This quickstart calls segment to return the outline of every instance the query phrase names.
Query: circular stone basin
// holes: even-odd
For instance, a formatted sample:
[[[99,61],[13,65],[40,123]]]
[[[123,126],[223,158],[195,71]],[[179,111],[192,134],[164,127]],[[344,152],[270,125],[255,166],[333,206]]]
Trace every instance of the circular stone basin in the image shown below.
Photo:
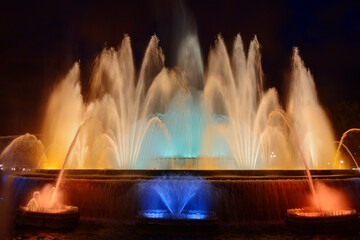
[[[288,209],[286,215],[286,221],[287,227],[291,230],[295,232],[302,233],[317,233],[340,232],[349,232],[358,231],[359,223],[359,216],[355,209],[349,209],[329,211],[320,211],[315,209],[309,208],[297,208],[293,209]]]
[[[218,229],[218,220],[214,212],[195,210],[184,211],[180,214],[174,214],[170,213],[166,210],[160,210],[156,209],[154,210],[150,210],[140,211],[137,216],[136,221],[136,228],[138,233],[148,235],[156,234],[157,235],[174,235],[178,236],[211,235],[216,233]]]
[[[79,221],[80,214],[78,207],[70,206],[66,206],[62,209],[51,209],[43,212],[39,212],[29,211],[27,207],[23,206],[20,206],[16,214],[16,221],[17,225],[23,226],[27,226],[43,228],[60,229],[65,229],[72,228],[76,227]]]

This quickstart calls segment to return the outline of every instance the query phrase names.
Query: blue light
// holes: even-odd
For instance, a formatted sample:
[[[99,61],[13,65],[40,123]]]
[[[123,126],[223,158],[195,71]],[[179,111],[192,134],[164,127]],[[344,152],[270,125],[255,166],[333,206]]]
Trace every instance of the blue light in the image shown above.
[[[202,211],[190,210],[189,213],[188,213],[186,218],[189,219],[205,219],[209,217],[208,213],[207,215],[206,212]]]
[[[144,217],[149,218],[153,218],[158,219],[165,218],[167,211],[165,210],[151,210],[153,211],[143,212],[142,214]]]
[[[175,215],[170,213],[166,210],[162,210],[157,209],[153,210],[141,211],[140,215],[146,218],[157,219],[183,219],[198,220],[210,218],[208,212],[204,211],[192,210]]]
[[[161,218],[184,219],[202,219],[206,218],[210,208],[212,199],[212,188],[211,184],[200,177],[186,176],[164,176],[142,182],[138,184],[138,190],[141,201],[141,208],[140,215],[149,218]]]

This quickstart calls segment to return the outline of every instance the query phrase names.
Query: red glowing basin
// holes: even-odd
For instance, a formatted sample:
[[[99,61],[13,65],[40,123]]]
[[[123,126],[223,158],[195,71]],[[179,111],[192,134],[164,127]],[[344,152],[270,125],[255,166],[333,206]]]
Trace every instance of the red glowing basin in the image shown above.
[[[78,225],[80,214],[78,208],[73,206],[66,206],[61,209],[48,210],[43,212],[39,212],[29,211],[27,207],[20,206],[16,214],[16,221],[17,225],[22,226],[27,226],[43,228],[61,229],[72,228],[76,227]]]
[[[286,215],[286,223],[288,228],[292,231],[300,233],[316,233],[339,232],[350,232],[357,231],[359,226],[359,216],[355,209],[349,209],[329,211],[319,211],[315,209],[309,208],[296,208],[294,209],[288,209]]]

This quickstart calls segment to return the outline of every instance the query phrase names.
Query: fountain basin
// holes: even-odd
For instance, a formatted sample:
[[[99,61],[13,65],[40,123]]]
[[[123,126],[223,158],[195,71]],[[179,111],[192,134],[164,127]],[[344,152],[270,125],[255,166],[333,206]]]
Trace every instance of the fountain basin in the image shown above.
[[[16,224],[20,226],[26,226],[43,228],[60,229],[68,229],[75,228],[78,224],[80,216],[78,207],[70,206],[65,206],[64,209],[45,212],[37,212],[29,211],[25,206],[20,206],[16,213]]]
[[[358,231],[359,227],[359,216],[356,209],[349,209],[329,211],[324,212],[308,208],[297,208],[293,209],[288,209],[286,216],[286,222],[287,226],[291,231],[299,233],[326,233],[341,232],[345,233]]]
[[[251,225],[257,225],[264,226],[277,224],[286,225],[286,209],[299,208],[307,206],[304,202],[304,197],[310,193],[308,182],[304,170],[193,170],[189,171],[177,170],[65,170],[66,177],[63,183],[63,192],[67,202],[80,208],[82,216],[90,217],[116,219],[122,222],[132,224],[136,222],[136,217],[139,213],[139,197],[135,188],[139,182],[159,176],[175,174],[182,175],[201,176],[215,187],[214,209],[220,226],[228,226],[247,227]],[[34,172],[25,172],[8,176],[5,185],[5,196],[10,204],[9,210],[13,211],[26,202],[34,191],[49,183],[53,183],[60,170],[38,170]],[[341,189],[353,204],[353,208],[360,209],[360,180],[358,171],[348,170],[311,170],[314,181],[320,181],[337,189]]]
[[[218,220],[214,212],[208,211],[189,210],[176,215],[172,214],[165,210],[154,209],[152,210],[147,210],[139,212],[136,218],[136,229],[138,233],[146,235],[161,234],[161,235],[192,236],[197,235],[199,236],[216,234],[218,229]]]

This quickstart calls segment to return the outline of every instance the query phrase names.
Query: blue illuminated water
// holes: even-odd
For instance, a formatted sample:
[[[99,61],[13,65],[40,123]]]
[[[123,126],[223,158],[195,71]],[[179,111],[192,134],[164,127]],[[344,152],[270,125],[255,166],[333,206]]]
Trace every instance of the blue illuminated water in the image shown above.
[[[138,192],[140,196],[141,213],[144,217],[155,218],[167,218],[190,219],[202,219],[206,218],[207,214],[210,210],[213,198],[211,188],[212,188],[211,184],[200,177],[172,175],[174,176],[163,176],[147,181],[141,182],[138,186]]]
[[[180,213],[182,214],[175,215],[170,213],[166,210],[161,209],[155,209],[153,210],[142,211],[141,210],[140,215],[147,218],[160,219],[184,219],[197,220],[206,219],[212,216],[212,212],[196,210],[191,210]]]
[[[149,168],[155,168],[170,169],[175,167],[155,163],[162,159],[170,158],[179,159],[187,159],[203,157],[224,158],[230,158],[231,155],[228,144],[225,139],[214,126],[222,124],[226,124],[229,120],[227,116],[221,115],[215,115],[211,117],[205,114],[204,110],[202,109],[200,100],[190,95],[174,98],[168,110],[164,113],[159,113],[153,114],[153,117],[157,117],[163,122],[166,127],[166,132],[157,125],[150,126],[143,140],[139,155],[136,164],[136,168],[140,169]],[[228,168],[227,166],[217,166],[221,168]],[[234,168],[233,163],[230,168]]]

